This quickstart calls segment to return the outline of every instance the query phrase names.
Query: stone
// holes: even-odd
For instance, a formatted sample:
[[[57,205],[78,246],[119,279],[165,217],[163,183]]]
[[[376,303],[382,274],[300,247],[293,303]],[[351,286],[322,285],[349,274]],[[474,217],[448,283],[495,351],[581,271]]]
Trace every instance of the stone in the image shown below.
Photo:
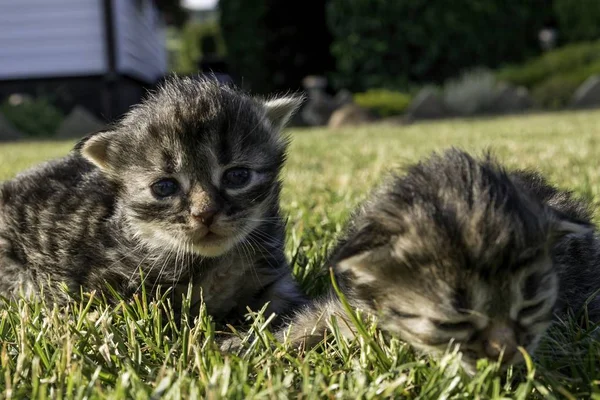
[[[312,76],[307,76],[302,80],[302,84],[305,90],[313,90],[315,89],[320,90],[324,90],[327,86],[328,83],[326,78],[322,76],[310,75]]]
[[[526,87],[517,87],[510,85],[503,85],[490,103],[488,111],[493,114],[496,113],[500,114],[505,113],[513,113],[525,111],[533,106],[533,102]]]
[[[355,104],[346,104],[332,113],[328,123],[328,127],[334,129],[346,126],[356,126],[372,122],[376,120],[376,117],[368,110]]]
[[[57,131],[55,137],[63,139],[76,138],[80,138],[88,134],[104,129],[106,125],[83,107],[77,105],[71,112],[62,122]]]
[[[331,115],[338,107],[336,99],[324,91],[327,86],[327,78],[320,76],[307,76],[302,80],[302,84],[307,93],[308,99],[299,114],[304,124],[308,126],[323,126],[327,124]]]
[[[317,93],[309,93],[308,101],[301,111],[302,120],[309,126],[322,126],[327,124],[332,113],[337,109],[337,104],[329,94],[316,92]]]
[[[575,108],[591,108],[595,107],[600,106],[600,75],[593,75],[588,78],[585,82],[580,85],[574,94],[571,102],[571,106]]]
[[[341,90],[337,92],[334,98],[334,102],[336,103],[338,107],[341,107],[348,104],[352,104],[353,102],[353,96],[351,92],[349,90],[345,89],[341,89]]]
[[[7,141],[13,141],[23,139],[25,136],[13,126],[11,122],[6,119],[1,113],[0,115],[0,142]]]
[[[424,88],[416,96],[407,109],[406,113],[409,120],[428,119],[435,119],[449,116],[449,112],[441,99],[435,91],[429,88]]]

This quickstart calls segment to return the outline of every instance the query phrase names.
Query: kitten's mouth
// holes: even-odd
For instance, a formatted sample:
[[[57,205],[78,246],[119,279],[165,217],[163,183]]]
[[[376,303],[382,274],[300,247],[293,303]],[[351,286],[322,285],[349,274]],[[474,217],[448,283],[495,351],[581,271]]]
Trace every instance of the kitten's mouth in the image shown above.
[[[200,232],[193,232],[192,237],[193,242],[200,245],[205,244],[214,243],[226,238],[222,235],[217,233],[212,230],[208,229],[209,230],[204,230]]]
[[[207,257],[218,257],[227,251],[231,246],[231,240],[229,236],[221,233],[218,233],[210,229],[203,229],[205,230],[193,232],[190,236],[193,251],[200,255]]]
[[[477,370],[477,364],[479,359],[486,358],[482,356],[478,357],[467,352],[463,352],[463,357],[462,361],[463,367],[468,374],[475,374]],[[524,362],[524,358],[520,352],[518,352],[513,355],[508,358],[508,359],[503,357],[500,363],[500,369],[503,371],[509,367],[518,365]],[[500,361],[494,359],[489,359],[489,361],[493,362]]]
[[[220,235],[210,230],[199,240],[204,243],[209,243],[217,241],[224,239],[223,236]]]

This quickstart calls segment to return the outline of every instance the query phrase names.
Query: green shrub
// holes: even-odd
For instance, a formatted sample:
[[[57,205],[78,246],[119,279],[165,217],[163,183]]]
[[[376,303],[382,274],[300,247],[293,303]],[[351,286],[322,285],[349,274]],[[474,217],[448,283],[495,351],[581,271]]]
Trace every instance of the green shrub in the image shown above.
[[[556,74],[534,86],[532,90],[532,96],[537,105],[543,108],[552,109],[559,109],[568,105],[578,87],[587,79],[591,76],[596,74],[600,74],[600,59],[594,63],[566,73]]]
[[[307,75],[323,75],[333,69],[334,63],[330,52],[331,36],[327,29],[325,18],[325,0],[286,1],[276,0],[219,0],[221,29],[227,49],[227,60],[233,76],[239,84],[254,92],[265,93],[300,89],[302,79]]]
[[[175,69],[178,73],[185,74],[190,74],[198,71],[198,64],[204,54],[216,53],[217,55],[224,56],[226,52],[225,44],[217,21],[201,23],[195,22],[188,22],[181,30],[179,48],[175,56]]]
[[[592,40],[600,39],[600,1],[596,0],[554,0],[554,9],[558,23],[561,36],[564,41],[568,42]]]
[[[388,117],[402,114],[411,102],[411,96],[404,93],[382,89],[373,89],[362,93],[358,93],[354,94],[354,102],[360,106],[371,110],[381,117]]]
[[[595,74],[600,74],[600,41],[595,41],[570,45],[551,51],[522,65],[514,65],[505,67],[497,72],[496,77],[499,81],[504,81],[529,88],[533,98],[537,105],[543,108],[554,109],[565,107],[570,101],[575,91],[586,79]]]
[[[581,82],[567,75],[557,75],[546,80],[534,87],[531,93],[533,99],[537,106],[547,109],[559,109],[568,105],[574,93]]]
[[[10,122],[21,132],[29,136],[40,137],[54,135],[64,118],[64,114],[57,108],[45,97],[39,97],[34,99],[24,98],[16,104],[13,104],[8,100],[0,105],[0,111],[7,119]]]
[[[552,8],[548,6],[548,0],[476,0],[451,2],[444,0],[330,0],[328,8],[328,24],[334,38],[332,49],[338,67],[333,76],[336,87],[344,87],[354,91],[363,91],[373,87],[404,89],[408,83],[436,82],[440,83],[459,74],[464,70],[477,66],[497,67],[502,62],[518,62],[540,51],[537,35]]]
[[[513,65],[500,69],[497,74],[498,80],[507,82],[532,88],[551,78],[555,75],[564,74],[577,70],[581,70],[592,64],[596,63],[600,61],[600,41],[576,44],[563,47],[546,53],[521,65]]]

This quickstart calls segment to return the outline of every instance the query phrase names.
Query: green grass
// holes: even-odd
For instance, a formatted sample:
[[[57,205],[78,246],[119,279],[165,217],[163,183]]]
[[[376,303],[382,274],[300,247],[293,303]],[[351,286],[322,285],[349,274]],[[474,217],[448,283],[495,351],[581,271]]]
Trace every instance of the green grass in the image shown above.
[[[256,337],[237,355],[223,355],[216,349],[214,327],[203,310],[195,327],[187,320],[175,321],[166,302],[141,299],[111,308],[96,299],[95,312],[86,301],[61,310],[39,304],[16,303],[0,310],[0,398],[234,398],[377,398],[386,397],[431,399],[442,398],[600,398],[600,344],[590,329],[584,330],[567,321],[554,327],[531,364],[501,374],[494,364],[481,363],[478,375],[469,379],[459,369],[454,354],[437,361],[416,355],[408,346],[394,339],[384,339],[371,323],[362,328],[363,336],[348,341],[335,333],[318,349],[299,353],[285,345],[270,346],[272,339],[260,316],[252,323]],[[442,122],[399,127],[377,125],[336,131],[318,130],[295,130],[285,177],[283,207],[289,218],[287,249],[296,275],[308,293],[317,293],[322,283],[315,278],[331,245],[353,206],[378,182],[386,170],[410,163],[436,149],[458,146],[477,152],[489,147],[509,166],[537,167],[555,183],[571,189],[600,206],[600,112],[580,112],[480,120]],[[0,145],[0,179],[4,179],[37,162],[64,154],[73,143],[33,143]]]

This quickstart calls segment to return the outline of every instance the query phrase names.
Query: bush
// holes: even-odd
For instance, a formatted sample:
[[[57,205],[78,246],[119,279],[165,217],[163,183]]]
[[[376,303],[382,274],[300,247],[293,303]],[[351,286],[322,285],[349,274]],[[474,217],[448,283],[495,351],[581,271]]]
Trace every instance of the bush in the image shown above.
[[[382,89],[373,89],[366,92],[354,94],[354,102],[358,105],[372,111],[381,117],[388,117],[402,114],[409,105],[411,101],[411,96],[404,93]]]
[[[325,0],[288,1],[268,0],[219,0],[221,29],[227,49],[227,59],[234,78],[247,89],[261,93],[301,89],[301,80],[307,75],[324,75],[333,68],[333,59],[330,53],[331,36],[327,29],[325,18]]]
[[[198,71],[198,64],[204,54],[216,54],[223,57],[226,53],[225,44],[217,22],[208,22],[204,23],[190,22],[185,25],[181,31],[179,49],[175,56],[175,69],[178,73],[185,74],[190,74]]]
[[[44,97],[33,98],[23,97],[19,95],[14,95],[0,105],[0,111],[6,118],[10,122],[22,133],[31,136],[37,137],[50,136],[54,135],[64,118],[64,114],[59,109],[52,105],[50,101]]]
[[[529,88],[533,98],[537,105],[544,108],[557,109],[568,105],[576,89],[589,77],[596,74],[600,74],[600,41],[569,45],[549,52],[522,65],[516,65],[505,67],[497,72],[496,77],[499,81],[504,81]]]
[[[475,69],[462,75],[460,78],[447,82],[444,87],[444,102],[450,109],[460,114],[467,115],[471,115],[485,111],[491,104],[497,92],[496,80],[494,74],[488,69]]]
[[[461,1],[459,5],[443,0],[331,0],[328,7],[328,23],[334,38],[332,50],[337,63],[337,70],[333,77],[337,87],[343,87],[356,91],[363,91],[373,87],[399,88],[403,89],[410,83],[436,82],[440,83],[464,70],[479,65],[495,67],[504,62],[519,61],[540,51],[537,35],[547,18],[548,0],[521,1],[517,0],[489,0]]]
[[[533,99],[538,106],[548,109],[559,109],[568,105],[574,93],[581,82],[567,75],[557,75],[546,80],[534,87],[531,93]]]
[[[567,106],[570,102],[575,92],[580,85],[591,76],[596,74],[600,74],[600,60],[590,65],[584,66],[570,72],[554,75],[538,84],[533,87],[532,96],[536,104],[544,108],[553,109],[559,109]]]
[[[516,65],[508,66],[499,70],[496,76],[498,80],[505,81],[518,85],[525,86],[531,89],[536,86],[556,75],[566,74],[576,70],[582,71],[589,66],[600,61],[600,41],[595,42],[584,43],[569,45],[546,53],[521,65]]]
[[[248,89],[261,88],[270,88],[269,75],[264,63],[266,56],[266,40],[267,30],[264,23],[267,11],[266,1],[262,0],[257,1],[231,0],[219,0],[220,20],[220,26],[224,41],[228,49],[227,58],[232,75],[238,80],[241,85]]]
[[[554,9],[558,22],[560,33],[564,41],[568,42],[594,40],[600,39],[600,2],[597,0],[554,0]]]

